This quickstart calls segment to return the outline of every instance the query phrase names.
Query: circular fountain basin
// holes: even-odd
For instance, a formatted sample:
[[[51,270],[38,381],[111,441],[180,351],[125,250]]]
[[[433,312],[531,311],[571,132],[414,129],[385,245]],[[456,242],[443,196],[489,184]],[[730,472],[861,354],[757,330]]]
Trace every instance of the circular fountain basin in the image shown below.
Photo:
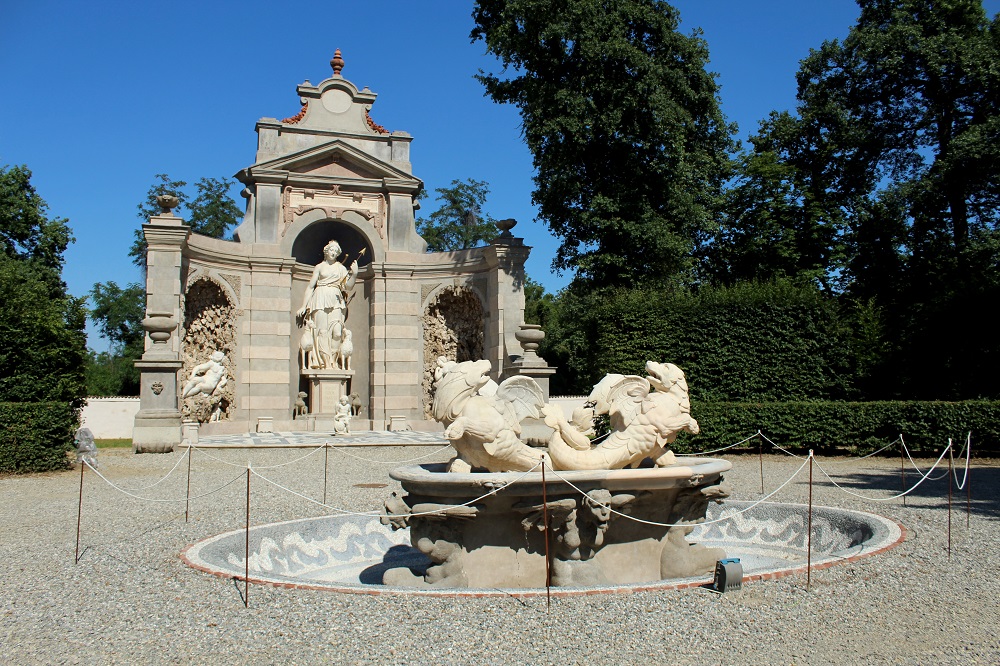
[[[543,479],[548,493],[575,492],[573,486],[585,492],[599,488],[615,491],[650,491],[692,486],[695,479],[698,485],[716,480],[733,465],[727,460],[711,458],[688,458],[688,464],[634,469],[553,471],[543,472],[486,472],[462,473],[446,472],[447,464],[439,463],[408,466],[391,470],[390,476],[400,482],[406,492],[437,497],[475,497],[495,488],[503,488],[503,495],[518,497],[542,497]]]
[[[402,567],[419,571],[431,562],[410,544],[409,529],[393,531],[374,516],[326,516],[255,526],[250,529],[250,582],[295,588],[320,589],[349,593],[463,596],[531,596],[545,593],[545,589],[452,589],[393,587],[380,584],[385,571]],[[746,580],[768,579],[805,571],[807,510],[806,505],[726,501],[723,505],[710,505],[704,525],[697,526],[687,540],[726,551],[727,556],[740,558]],[[906,531],[895,521],[867,512],[825,507],[813,507],[812,568],[823,568],[882,553],[901,543]],[[187,547],[181,557],[188,565],[225,578],[244,578],[246,532],[241,529],[211,537]],[[553,596],[682,588],[706,584],[710,577],[700,576],[627,585],[552,588]]]

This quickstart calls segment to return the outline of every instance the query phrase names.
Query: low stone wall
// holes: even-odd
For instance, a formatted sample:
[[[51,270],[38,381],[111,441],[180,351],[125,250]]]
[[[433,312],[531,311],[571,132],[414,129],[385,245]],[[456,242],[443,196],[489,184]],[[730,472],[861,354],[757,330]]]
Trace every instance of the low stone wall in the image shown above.
[[[136,397],[124,397],[104,398],[90,397],[87,401],[82,411],[81,420],[82,426],[90,429],[96,439],[131,439],[133,435],[133,427],[135,416],[140,407],[140,399]]]

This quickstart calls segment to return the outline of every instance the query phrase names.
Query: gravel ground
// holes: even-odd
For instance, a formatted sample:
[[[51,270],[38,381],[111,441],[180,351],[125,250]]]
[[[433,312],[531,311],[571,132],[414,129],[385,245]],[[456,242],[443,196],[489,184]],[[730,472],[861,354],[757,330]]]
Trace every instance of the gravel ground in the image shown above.
[[[547,612],[545,599],[381,597],[251,586],[249,609],[242,604],[241,585],[187,568],[177,555],[190,542],[243,525],[247,461],[269,478],[313,497],[322,495],[323,452],[272,471],[261,467],[295,460],[305,450],[211,450],[223,464],[196,450],[193,460],[193,497],[235,480],[226,490],[192,502],[190,521],[184,522],[184,504],[133,500],[88,472],[85,480],[81,561],[73,565],[80,471],[0,479],[0,653],[12,664],[267,663],[460,664],[1000,664],[1000,578],[993,569],[1000,560],[1000,465],[995,461],[974,461],[971,478],[973,503],[970,527],[966,527],[964,493],[956,492],[951,559],[947,555],[947,479],[926,482],[906,501],[869,502],[848,496],[815,471],[815,503],[870,511],[896,519],[908,529],[905,543],[887,553],[813,573],[809,591],[804,574],[744,585],[743,590],[722,595],[703,589],[553,599]],[[329,504],[360,510],[375,509],[397,484],[387,477],[392,464],[433,452],[433,448],[379,447],[330,451]],[[899,459],[817,460],[852,491],[884,498],[899,490]],[[101,471],[113,482],[131,490],[151,485],[169,471],[183,454],[135,456],[129,450],[101,450]],[[252,521],[260,523],[317,515],[316,506],[258,481],[252,487]],[[731,456],[734,499],[759,499],[760,482],[757,456]],[[763,462],[769,492],[794,473],[802,461],[773,455]],[[160,485],[136,493],[149,498],[183,498],[186,476],[183,464]],[[775,500],[806,502],[809,478],[804,470]],[[447,460],[447,450],[432,455],[427,461]],[[386,488],[358,488],[356,484],[383,484]],[[382,465],[360,460],[347,454],[378,460]]]

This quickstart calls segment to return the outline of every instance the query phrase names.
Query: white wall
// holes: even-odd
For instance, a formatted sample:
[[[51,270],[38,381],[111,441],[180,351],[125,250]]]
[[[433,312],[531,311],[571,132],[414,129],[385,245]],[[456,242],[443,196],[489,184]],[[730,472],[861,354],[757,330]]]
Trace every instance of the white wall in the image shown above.
[[[96,398],[92,397],[87,399],[86,404],[82,411],[82,426],[90,429],[96,439],[132,439],[134,419],[140,407],[140,401],[138,397]]]
[[[584,405],[589,396],[552,396],[549,400],[550,404],[562,407],[564,413],[567,419],[571,419],[573,410]]]

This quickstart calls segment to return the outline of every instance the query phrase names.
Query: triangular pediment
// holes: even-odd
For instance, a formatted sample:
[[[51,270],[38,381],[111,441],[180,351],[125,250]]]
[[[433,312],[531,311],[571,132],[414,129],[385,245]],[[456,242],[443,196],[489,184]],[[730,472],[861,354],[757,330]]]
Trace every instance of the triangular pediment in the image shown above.
[[[341,140],[337,140],[277,158],[258,163],[248,169],[249,173],[283,171],[291,173],[323,177],[380,180],[384,178],[411,180],[416,180],[412,175],[390,164],[372,156]]]

